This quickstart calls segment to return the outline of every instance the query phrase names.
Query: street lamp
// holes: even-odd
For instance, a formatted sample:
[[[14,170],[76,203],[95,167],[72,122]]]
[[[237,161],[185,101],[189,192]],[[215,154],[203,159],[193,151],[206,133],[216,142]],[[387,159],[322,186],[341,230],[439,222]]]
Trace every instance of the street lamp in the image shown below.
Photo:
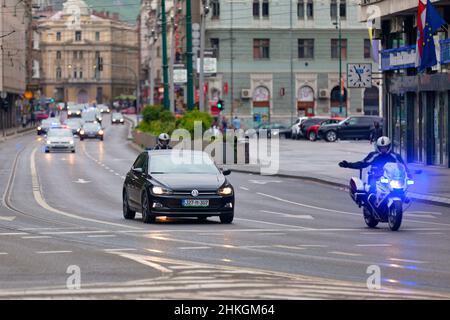
[[[340,113],[342,113],[343,107],[343,100],[344,96],[343,94],[342,77],[342,40],[341,27],[340,10],[338,11],[337,9],[336,16],[336,22],[333,23],[338,31],[338,46],[339,68],[339,107]],[[345,117],[347,117],[347,108],[345,108]]]

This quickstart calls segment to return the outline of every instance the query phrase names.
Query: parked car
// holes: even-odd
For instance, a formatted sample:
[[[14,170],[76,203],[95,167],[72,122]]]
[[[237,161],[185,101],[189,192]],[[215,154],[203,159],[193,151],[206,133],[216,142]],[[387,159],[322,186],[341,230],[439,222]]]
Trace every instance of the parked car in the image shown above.
[[[326,141],[330,142],[334,142],[339,139],[369,139],[370,133],[373,128],[375,122],[383,123],[382,117],[372,116],[351,116],[336,124],[324,125],[320,127],[318,132],[320,137],[323,137]]]
[[[255,129],[258,136],[259,137],[261,130],[267,130],[267,138],[270,138],[269,139],[273,136],[279,135],[280,137],[283,136],[286,138],[290,138],[291,134],[291,130],[290,129],[287,125],[280,123],[265,123],[260,125]]]
[[[344,120],[344,118],[338,117],[333,117],[335,118],[327,119],[323,120],[319,123],[311,126],[307,129],[306,138],[310,140],[311,141],[316,141],[318,138],[318,134],[319,130],[322,125],[336,124]]]
[[[327,120],[327,118],[321,117],[312,117],[303,121],[300,125],[300,136],[306,138],[308,138],[307,132],[308,134],[308,129],[312,126],[316,125],[326,120]]]
[[[299,138],[301,133],[300,132],[300,125],[309,118],[307,117],[299,117],[291,127],[291,138],[293,139],[297,139]]]
[[[39,111],[35,111],[34,113],[36,121],[40,121],[46,119],[50,118],[49,117],[48,113],[44,110],[37,110]]]

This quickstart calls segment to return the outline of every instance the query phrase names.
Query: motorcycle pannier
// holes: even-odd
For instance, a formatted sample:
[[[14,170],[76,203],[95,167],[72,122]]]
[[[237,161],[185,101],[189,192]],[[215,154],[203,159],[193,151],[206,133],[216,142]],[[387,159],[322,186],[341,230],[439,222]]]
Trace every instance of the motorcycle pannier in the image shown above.
[[[359,204],[361,204],[364,198],[365,194],[364,184],[363,183],[359,178],[354,177],[350,179],[350,188],[349,192],[352,199]]]

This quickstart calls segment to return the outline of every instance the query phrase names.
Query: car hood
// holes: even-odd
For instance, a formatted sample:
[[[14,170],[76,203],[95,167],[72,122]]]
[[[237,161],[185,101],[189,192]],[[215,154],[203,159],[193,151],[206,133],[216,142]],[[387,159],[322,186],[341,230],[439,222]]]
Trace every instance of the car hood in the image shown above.
[[[195,189],[200,190],[213,190],[217,189],[223,185],[226,181],[225,177],[221,174],[158,174],[153,174],[152,179],[164,186],[172,190],[182,190],[186,189],[191,190]]]
[[[69,137],[65,138],[49,138],[46,140],[52,143],[59,143],[64,142],[69,143],[67,142],[73,141],[73,138],[68,138]]]

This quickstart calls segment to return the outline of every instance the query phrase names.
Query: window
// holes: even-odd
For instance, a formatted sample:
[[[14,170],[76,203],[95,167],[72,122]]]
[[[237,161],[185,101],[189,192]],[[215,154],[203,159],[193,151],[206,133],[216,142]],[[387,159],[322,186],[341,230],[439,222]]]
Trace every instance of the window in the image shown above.
[[[298,39],[298,58],[303,59],[313,59],[314,57],[314,39]]]
[[[253,53],[254,59],[269,59],[270,57],[270,39],[254,39],[253,42]]]
[[[217,58],[219,58],[219,44],[220,46],[219,39],[217,38],[211,38],[210,41],[211,48],[214,50],[216,57]]]
[[[303,20],[305,15],[305,4],[303,0],[299,0],[297,4],[297,13],[298,19],[299,19]]]
[[[82,32],[80,31],[76,31],[75,34],[75,41],[81,41],[82,39]]]
[[[339,39],[331,39],[331,58],[336,59],[340,58],[339,57],[339,50],[338,52],[339,44]],[[347,59],[347,39],[341,39],[341,57],[343,60]]]
[[[77,51],[73,51],[73,58],[74,60],[78,59],[78,52]]]
[[[313,0],[308,0],[306,14],[308,19],[313,19],[314,15],[314,13]]]
[[[331,0],[330,3],[330,16],[332,19],[336,19],[337,17],[337,0]]]
[[[73,72],[74,77],[73,75],[74,79],[77,79],[77,69],[74,69],[74,74]]]
[[[262,5],[262,14],[263,18],[269,18],[269,0],[263,0]]]
[[[259,19],[260,13],[260,4],[259,0],[254,0],[253,3],[253,17]]]
[[[96,41],[100,41],[100,32],[96,32],[95,35],[95,39]]]
[[[62,77],[62,71],[60,67],[57,67],[56,70],[56,79],[61,79]]]
[[[61,41],[61,32],[57,32],[56,35],[56,39],[57,41]]]
[[[57,51],[56,54],[56,58],[57,60],[61,60],[61,51]]]
[[[370,39],[364,39],[364,58],[366,59],[370,59],[371,57],[371,46]]]
[[[340,0],[339,9],[340,18],[342,19],[346,19],[346,4],[345,0]]]
[[[211,0],[210,4],[212,12],[212,19],[216,19],[220,18],[220,4],[219,0]]]
[[[81,68],[79,72],[79,78],[82,79],[83,79],[83,69]]]

